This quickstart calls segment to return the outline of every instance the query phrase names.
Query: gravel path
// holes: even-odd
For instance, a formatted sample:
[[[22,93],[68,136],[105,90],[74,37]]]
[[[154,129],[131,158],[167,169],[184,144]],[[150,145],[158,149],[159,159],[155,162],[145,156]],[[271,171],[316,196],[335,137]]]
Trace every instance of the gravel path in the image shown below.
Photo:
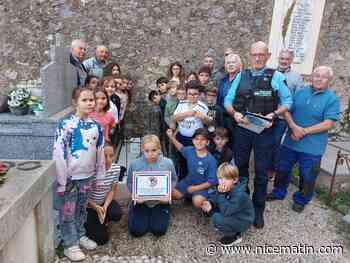
[[[165,237],[157,238],[149,234],[141,238],[132,238],[127,231],[127,224],[126,207],[125,215],[120,222],[110,225],[112,240],[106,245],[101,247],[90,253],[84,262],[108,263],[117,262],[132,262],[136,263],[149,262],[159,263],[164,262],[247,262],[251,263],[270,262],[298,263],[329,262],[339,263],[350,262],[350,228],[342,223],[340,215],[328,209],[315,199],[305,210],[302,214],[298,214],[291,210],[291,199],[290,194],[287,200],[267,203],[265,218],[265,228],[259,231],[253,227],[243,236],[243,242],[234,250],[220,247],[216,241],[218,235],[211,225],[209,219],[202,216],[190,206],[179,202],[173,205],[171,225]],[[342,252],[325,255],[317,253],[322,246],[327,246],[328,250],[337,245],[342,246]],[[291,254],[277,246],[294,246]],[[303,246],[313,246],[315,253],[311,253],[311,248],[303,249],[310,254],[302,253]],[[57,257],[56,262],[70,262],[66,258],[58,259]],[[265,245],[265,252],[271,252],[268,254],[262,254]],[[250,254],[247,249],[251,249]],[[279,254],[278,249],[282,250]]]

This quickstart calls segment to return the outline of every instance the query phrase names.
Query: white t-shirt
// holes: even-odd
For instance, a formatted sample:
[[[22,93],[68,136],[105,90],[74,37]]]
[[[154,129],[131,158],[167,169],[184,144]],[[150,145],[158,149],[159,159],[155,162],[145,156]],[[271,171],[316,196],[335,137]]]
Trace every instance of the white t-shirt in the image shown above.
[[[188,117],[182,120],[177,122],[178,124],[178,130],[181,135],[188,137],[192,137],[195,131],[199,128],[203,128],[204,126],[201,120],[197,118],[192,116],[193,117]],[[194,108],[190,108],[192,104],[185,100],[186,101],[181,101],[178,105],[174,113],[174,115],[180,113],[186,112],[192,110],[192,109],[197,112],[199,112],[205,115],[209,114],[208,113],[208,108],[204,103],[200,101],[196,104]]]
[[[120,113],[120,120],[121,122],[124,118],[125,114],[128,101],[128,96],[124,93],[117,91],[116,94],[117,95],[119,96],[121,102]]]
[[[119,116],[118,109],[112,101],[110,99],[110,108],[109,110],[113,115],[117,123],[119,123]]]

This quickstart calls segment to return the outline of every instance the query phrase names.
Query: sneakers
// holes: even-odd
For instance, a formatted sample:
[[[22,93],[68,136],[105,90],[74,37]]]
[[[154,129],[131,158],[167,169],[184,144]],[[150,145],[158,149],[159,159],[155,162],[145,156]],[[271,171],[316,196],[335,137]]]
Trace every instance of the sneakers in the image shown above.
[[[236,235],[232,236],[224,236],[218,241],[224,246],[230,246],[238,244],[242,242],[242,237],[241,233],[237,233]]]
[[[305,206],[300,204],[294,203],[293,202],[292,210],[298,213],[300,213],[304,210]]]
[[[96,248],[97,247],[97,243],[90,239],[86,236],[84,236],[80,238],[79,243],[82,247],[88,250],[92,250]]]
[[[73,247],[65,248],[64,250],[64,254],[69,260],[74,261],[81,261],[85,259],[86,257],[84,253],[81,250],[79,246],[71,246]]]

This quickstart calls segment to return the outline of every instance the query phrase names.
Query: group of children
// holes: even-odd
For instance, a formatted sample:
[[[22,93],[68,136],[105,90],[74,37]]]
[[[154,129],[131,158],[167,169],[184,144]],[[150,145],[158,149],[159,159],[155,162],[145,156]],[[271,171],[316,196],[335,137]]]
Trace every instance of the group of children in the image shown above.
[[[96,98],[96,104],[95,111],[90,116],[97,121],[103,128],[106,142],[109,142],[116,145],[123,135],[123,128],[126,110],[129,102],[131,101],[132,92],[134,85],[133,80],[126,75],[121,75],[121,71],[120,66],[116,63],[112,63],[108,65],[111,69],[104,71],[104,77],[101,79],[90,74],[86,79],[85,87],[93,90]]]
[[[138,237],[150,232],[158,236],[166,234],[170,219],[171,200],[190,199],[195,207],[203,211],[204,215],[211,216],[214,225],[223,235],[219,242],[225,245],[237,244],[241,239],[241,233],[247,230],[254,220],[254,209],[250,198],[239,183],[238,171],[234,164],[233,154],[229,146],[229,135],[227,129],[222,127],[222,112],[215,106],[216,88],[205,86],[209,83],[210,71],[204,80],[191,79],[197,75],[192,74],[187,80],[183,78],[183,67],[178,63],[174,63],[170,80],[164,77],[157,80],[159,91],[150,92],[149,98],[160,107],[164,118],[164,131],[169,142],[163,150],[160,141],[156,135],[147,135],[143,137],[141,145],[141,156],[130,164],[128,171],[127,186],[132,193],[133,173],[137,171],[166,171],[171,173],[172,187],[171,198],[162,198],[156,201],[148,201],[140,199],[135,203],[129,203],[128,228],[131,235]],[[118,75],[104,77],[96,82],[93,77],[87,79],[86,87],[74,90],[72,99],[75,110],[74,114],[61,120],[56,133],[53,156],[56,161],[57,176],[54,188],[54,206],[59,212],[59,225],[65,255],[72,261],[82,260],[86,257],[80,247],[90,250],[108,242],[107,222],[120,220],[122,213],[119,205],[113,198],[116,191],[116,186],[125,168],[114,164],[113,129],[123,120],[128,99],[128,84]]]

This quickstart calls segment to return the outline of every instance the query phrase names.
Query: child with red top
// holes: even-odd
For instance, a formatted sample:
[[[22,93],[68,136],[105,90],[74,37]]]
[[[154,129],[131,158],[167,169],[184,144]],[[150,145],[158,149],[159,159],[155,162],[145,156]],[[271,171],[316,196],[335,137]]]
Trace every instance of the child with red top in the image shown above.
[[[95,91],[96,104],[95,111],[89,114],[91,115],[88,115],[92,118],[102,126],[105,140],[106,142],[110,142],[110,132],[111,128],[115,127],[116,123],[116,121],[113,115],[109,110],[110,107],[110,103],[107,92],[103,89],[100,88]]]

